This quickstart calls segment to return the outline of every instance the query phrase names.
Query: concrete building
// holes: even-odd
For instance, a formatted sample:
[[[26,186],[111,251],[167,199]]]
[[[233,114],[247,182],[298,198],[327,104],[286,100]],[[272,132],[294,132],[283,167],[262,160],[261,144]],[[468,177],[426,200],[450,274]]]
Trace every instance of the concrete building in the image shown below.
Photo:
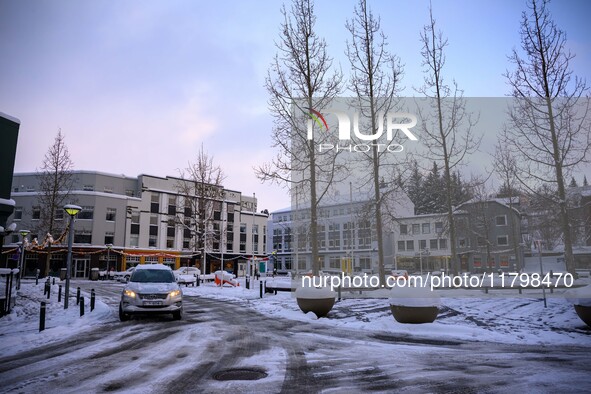
[[[238,191],[220,188],[219,198],[207,198],[204,230],[196,231],[195,221],[201,220],[198,213],[188,208],[190,200],[198,197],[185,197],[179,190],[184,180],[178,178],[141,175],[136,178],[90,171],[74,171],[73,176],[73,188],[69,200],[83,208],[76,218],[74,236],[73,277],[88,277],[91,268],[107,268],[107,259],[111,268],[122,270],[137,264],[155,262],[167,264],[174,268],[189,265],[196,266],[210,272],[223,268],[238,275],[245,274],[247,261],[254,256],[261,258],[266,257],[266,230],[268,213],[257,213],[257,199],[253,196],[247,196]],[[48,251],[51,256],[48,273],[55,274],[65,266],[66,250],[65,231],[67,216],[61,208],[56,210],[56,222],[51,248],[46,240],[45,231],[40,225],[42,210],[38,205],[39,181],[36,173],[13,174],[12,199],[16,201],[14,214],[8,220],[17,223],[18,228],[31,230],[30,241],[25,256],[25,275],[32,275],[38,268],[44,272]],[[18,258],[16,244],[21,239],[14,234],[5,240],[2,266],[15,266]],[[205,260],[203,248],[196,248],[198,237],[205,246]]]
[[[318,209],[318,238],[320,266],[324,272],[355,272],[378,273],[376,228],[371,209],[372,201],[361,195],[346,195],[328,200]],[[310,224],[310,209],[306,207],[298,207],[294,207],[272,212],[269,219],[268,248],[273,254],[274,266],[280,271],[307,272],[312,269],[311,236],[309,232]],[[394,269],[393,230],[395,216],[409,216],[413,211],[413,205],[405,193],[391,193],[385,203],[388,219],[384,221],[383,235],[384,239],[384,262],[386,269]]]

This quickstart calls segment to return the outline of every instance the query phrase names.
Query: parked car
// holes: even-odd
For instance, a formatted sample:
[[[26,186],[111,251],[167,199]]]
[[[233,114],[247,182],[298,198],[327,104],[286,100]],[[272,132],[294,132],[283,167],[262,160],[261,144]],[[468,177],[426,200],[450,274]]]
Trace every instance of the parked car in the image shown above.
[[[195,285],[198,278],[200,274],[200,270],[195,267],[181,267],[180,269],[173,271],[176,281],[180,284],[190,285]]]
[[[129,281],[122,292],[119,310],[119,317],[121,321],[127,321],[132,315],[139,314],[171,314],[176,321],[182,319],[182,291],[179,285],[175,280],[174,274],[168,266],[161,264],[149,264],[147,265],[138,265],[131,276]]]
[[[114,278],[114,279],[120,282],[127,282],[130,278],[132,274],[134,271],[135,267],[131,267],[124,271],[116,272],[115,271]]]
[[[178,269],[173,271],[173,272],[175,276],[176,277],[180,275],[192,275],[196,277],[201,274],[200,270],[198,268],[194,267],[182,267]]]

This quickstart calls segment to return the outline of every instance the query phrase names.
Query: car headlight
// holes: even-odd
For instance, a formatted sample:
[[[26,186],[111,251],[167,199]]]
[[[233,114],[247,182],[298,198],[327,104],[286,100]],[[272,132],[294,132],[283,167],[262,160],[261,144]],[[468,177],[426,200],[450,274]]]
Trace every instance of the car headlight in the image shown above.
[[[124,289],[124,295],[131,298],[135,298],[136,297],[136,293],[134,291],[126,289],[125,291]]]
[[[182,293],[181,292],[180,290],[174,290],[169,293],[169,294],[171,298],[173,298],[178,296]]]

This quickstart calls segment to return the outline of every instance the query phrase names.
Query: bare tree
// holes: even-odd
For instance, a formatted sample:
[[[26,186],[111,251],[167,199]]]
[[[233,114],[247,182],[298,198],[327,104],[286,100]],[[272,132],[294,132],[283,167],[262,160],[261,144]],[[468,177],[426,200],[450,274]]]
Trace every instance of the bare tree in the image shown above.
[[[37,202],[40,211],[39,224],[35,230],[48,247],[46,258],[44,274],[48,275],[50,270],[51,248],[53,237],[62,232],[66,226],[66,222],[63,218],[63,206],[68,203],[71,203],[71,192],[73,185],[73,164],[67,147],[65,143],[65,137],[59,128],[53,144],[49,148],[44,157],[41,167],[38,171],[39,191],[37,198]]]
[[[328,193],[337,173],[336,153],[331,152],[317,153],[317,145],[332,137],[329,133],[314,133],[316,126],[309,118],[312,110],[320,111],[340,92],[342,77],[339,72],[331,72],[332,60],[328,55],[326,42],[317,36],[315,29],[316,20],[312,0],[294,0],[290,9],[282,8],[283,20],[281,27],[280,38],[277,44],[278,53],[270,67],[266,81],[266,87],[270,95],[270,108],[274,117],[274,126],[272,134],[273,146],[279,150],[275,158],[255,169],[258,178],[264,181],[276,182],[290,187],[292,196],[304,195],[310,199],[303,204],[309,204],[312,260],[312,269],[314,274],[318,274],[320,266],[317,235],[318,231],[318,207],[323,197]]]
[[[505,192],[502,197],[508,200],[508,206],[512,209],[517,209],[521,202],[519,192],[514,185],[519,182],[516,177],[516,163],[515,159],[509,151],[505,149],[501,143],[498,143],[496,147],[493,162],[495,171],[501,180],[503,185],[501,189]],[[512,241],[510,241],[514,246],[514,252],[516,257],[517,267],[515,267],[518,272],[523,268],[523,261],[521,261],[521,254],[519,249],[519,245],[522,241],[520,231],[520,224],[515,216],[511,214],[509,223]]]
[[[402,67],[398,58],[390,53],[387,48],[387,39],[380,26],[380,18],[375,16],[368,7],[366,0],[360,0],[354,10],[354,17],[345,24],[351,35],[351,39],[348,43],[347,53],[351,66],[351,80],[350,85],[356,96],[360,111],[367,120],[367,127],[370,131],[369,135],[378,135],[378,129],[383,127],[382,115],[387,113],[395,106],[395,98],[400,89],[400,81],[403,71]],[[380,152],[377,144],[372,144],[371,150],[364,156],[371,168],[370,188],[373,192],[373,219],[376,225],[376,232],[378,263],[378,273],[382,285],[385,280],[384,251],[382,212],[383,197],[380,186],[385,186],[380,172],[384,166],[383,155],[387,155],[392,158],[392,154],[386,150]]]
[[[453,213],[454,183],[452,177],[454,170],[464,162],[466,156],[477,150],[481,138],[475,135],[473,128],[475,121],[467,111],[463,93],[454,81],[451,87],[447,85],[443,77],[443,70],[445,63],[445,48],[448,44],[448,40],[443,38],[442,32],[436,30],[436,23],[430,6],[429,12],[430,20],[421,33],[423,64],[425,70],[424,85],[417,91],[432,100],[433,113],[419,109],[419,115],[422,120],[423,141],[427,148],[426,158],[431,162],[435,161],[442,164],[446,210],[450,240],[452,273],[457,273],[459,269],[459,263],[456,250],[456,230]]]
[[[209,225],[215,218],[216,212],[221,212],[221,207],[218,211],[216,205],[223,197],[223,183],[225,176],[220,166],[214,164],[213,158],[201,147],[194,162],[189,162],[186,168],[180,171],[180,179],[176,185],[177,192],[181,199],[178,203],[182,208],[171,214],[171,219],[183,229],[184,237],[190,239],[188,246],[194,251],[194,256],[201,252],[201,269],[205,274],[206,262],[206,248],[213,243],[213,237],[217,235]]]
[[[555,202],[558,206],[567,270],[574,274],[574,262],[572,250],[572,232],[567,203],[566,179],[579,164],[589,160],[589,150],[591,146],[591,136],[587,116],[589,109],[588,97],[583,97],[588,90],[585,81],[573,76],[570,63],[574,56],[566,49],[566,34],[555,25],[547,7],[547,1],[529,0],[528,10],[523,12],[520,31],[521,39],[521,52],[514,49],[508,59],[516,69],[504,73],[516,99],[509,111],[510,126],[503,131],[503,142],[515,157],[517,165],[517,176],[521,184],[535,194],[540,185],[549,184],[556,188]]]

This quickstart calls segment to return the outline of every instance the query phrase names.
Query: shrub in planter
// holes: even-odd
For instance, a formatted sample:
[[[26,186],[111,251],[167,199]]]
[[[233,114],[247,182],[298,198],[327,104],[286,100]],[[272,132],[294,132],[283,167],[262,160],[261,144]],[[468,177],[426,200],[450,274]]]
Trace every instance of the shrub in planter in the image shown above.
[[[440,297],[427,287],[395,287],[391,290],[390,299],[390,305],[391,311],[395,320],[400,323],[416,324],[429,323],[433,322],[436,318],[438,314],[438,307],[440,303]]]
[[[334,305],[336,296],[335,292],[330,290],[329,288],[319,287],[299,287],[295,292],[295,296],[299,307],[304,313],[313,312],[318,318],[326,316],[330,311]]]
[[[569,290],[565,295],[566,295],[568,301],[574,304],[574,308],[576,312],[583,322],[585,322],[591,328],[591,285],[587,285],[587,286],[576,289]]]

